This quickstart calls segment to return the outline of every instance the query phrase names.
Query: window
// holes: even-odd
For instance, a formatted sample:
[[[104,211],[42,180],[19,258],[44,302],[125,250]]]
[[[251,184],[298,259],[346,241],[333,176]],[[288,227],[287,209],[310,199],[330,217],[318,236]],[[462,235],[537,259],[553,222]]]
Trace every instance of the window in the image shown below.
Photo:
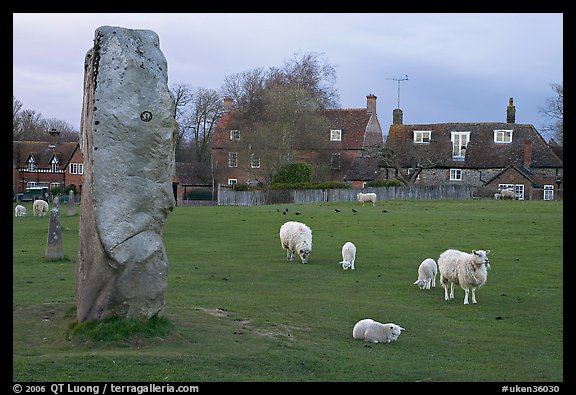
[[[334,129],[330,131],[330,141],[341,141],[342,137],[342,130],[340,129]]]
[[[543,198],[543,200],[554,200],[554,186],[552,185],[544,185]]]
[[[230,152],[229,155],[229,167],[238,167],[237,158],[237,152]]]
[[[414,143],[420,144],[423,143],[429,143],[431,139],[431,131],[414,131]]]
[[[50,185],[50,189],[60,188],[61,183],[59,182],[51,182]]]
[[[79,163],[81,164],[78,164],[78,174],[83,174],[83,163]]]
[[[33,157],[31,155],[27,163],[28,165],[28,171],[34,171],[35,169],[35,161]]]
[[[54,156],[51,161],[50,163],[51,167],[51,172],[56,172],[58,169],[59,162],[57,158]]]
[[[518,200],[524,200],[524,185],[522,184],[498,184],[498,189],[500,193],[503,189],[508,189],[513,190]]]
[[[331,169],[335,170],[339,170],[340,168],[340,153],[332,153],[330,161]]]
[[[228,185],[236,185],[237,183],[237,179],[228,179]]]
[[[71,174],[78,174],[78,164],[76,163],[70,163],[69,172]]]
[[[240,131],[235,129],[231,130],[230,131],[230,140],[240,140]]]
[[[470,132],[451,132],[451,139],[453,148],[452,153],[452,158],[455,160],[464,160],[466,152],[468,142],[470,141]]]
[[[252,168],[260,168],[260,159],[259,155],[255,154],[251,154],[251,159],[250,164]]]
[[[494,130],[494,142],[497,143],[511,143],[512,141],[512,135],[513,131],[511,130]]]
[[[450,180],[453,181],[462,181],[462,169],[450,169]]]

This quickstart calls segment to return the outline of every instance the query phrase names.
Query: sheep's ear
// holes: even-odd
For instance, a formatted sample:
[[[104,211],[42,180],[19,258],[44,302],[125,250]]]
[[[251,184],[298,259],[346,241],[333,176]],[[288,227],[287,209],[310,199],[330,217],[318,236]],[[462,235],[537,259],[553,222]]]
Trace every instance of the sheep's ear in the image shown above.
[[[417,285],[418,284],[418,280],[413,283],[415,285]]]
[[[472,250],[472,253],[476,255],[480,255],[477,253],[477,250]]]
[[[399,328],[401,331],[406,329],[404,328],[399,326]]]
[[[486,250],[486,254],[489,254],[490,252],[490,250]]]

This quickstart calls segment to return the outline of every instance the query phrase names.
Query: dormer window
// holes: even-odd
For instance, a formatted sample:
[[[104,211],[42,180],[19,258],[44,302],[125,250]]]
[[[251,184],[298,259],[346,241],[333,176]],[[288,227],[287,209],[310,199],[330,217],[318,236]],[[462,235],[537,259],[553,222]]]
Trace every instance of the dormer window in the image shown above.
[[[429,143],[431,139],[431,131],[414,131],[414,143],[420,144],[425,143]]]
[[[230,140],[240,140],[240,131],[235,129],[231,130],[230,131]]]
[[[511,143],[512,141],[512,136],[513,130],[494,130],[494,142],[497,143]]]
[[[330,141],[341,141],[342,139],[342,130],[340,129],[333,129],[331,130],[330,131]]]
[[[52,172],[56,172],[58,169],[59,164],[60,164],[55,155],[50,162]]]
[[[452,160],[465,160],[467,145],[470,140],[470,132],[451,132],[452,150]]]
[[[36,166],[36,164],[33,156],[31,155],[28,160],[27,163],[27,170],[30,171],[34,171]]]

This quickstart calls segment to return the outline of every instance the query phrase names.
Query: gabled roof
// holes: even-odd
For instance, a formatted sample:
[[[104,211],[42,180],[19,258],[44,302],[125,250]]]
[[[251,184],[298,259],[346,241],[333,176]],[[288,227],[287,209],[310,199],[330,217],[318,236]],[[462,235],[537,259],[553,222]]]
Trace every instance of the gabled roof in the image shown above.
[[[446,161],[437,165],[442,166],[469,168],[503,168],[512,164],[523,165],[525,157],[525,144],[528,140],[531,144],[530,161],[530,167],[563,167],[562,161],[558,158],[533,126],[528,124],[488,122],[486,123],[453,123],[435,124],[401,125],[397,124],[391,125],[385,146],[394,147],[397,143],[411,149],[404,152],[418,152],[416,151],[426,144],[414,144],[413,139],[413,132],[431,130],[430,148],[435,144],[451,147],[451,132],[470,132],[470,140],[466,148],[465,161],[453,161],[451,151],[446,153]],[[495,143],[494,138],[494,130],[512,130],[512,141],[508,143]]]
[[[75,150],[80,147],[78,142],[62,142],[54,144],[48,142],[34,141],[13,141],[13,160],[15,168],[26,167],[27,165],[26,161],[32,156],[33,157],[37,168],[51,169],[51,161],[54,156],[59,160],[59,169],[65,169]]]
[[[509,171],[514,170],[520,174],[525,178],[530,181],[533,185],[538,183],[536,181],[527,170],[522,166],[513,165],[509,165],[496,174],[488,180],[484,182],[484,186],[489,184],[500,177],[504,174]]]

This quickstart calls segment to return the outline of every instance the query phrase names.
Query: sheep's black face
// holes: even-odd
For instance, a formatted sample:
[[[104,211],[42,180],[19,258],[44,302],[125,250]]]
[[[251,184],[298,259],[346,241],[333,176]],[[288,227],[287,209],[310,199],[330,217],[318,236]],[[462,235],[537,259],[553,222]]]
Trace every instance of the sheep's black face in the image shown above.
[[[308,257],[310,256],[311,252],[312,251],[304,250],[300,250],[299,253],[299,255],[301,259],[302,263],[307,263]]]

